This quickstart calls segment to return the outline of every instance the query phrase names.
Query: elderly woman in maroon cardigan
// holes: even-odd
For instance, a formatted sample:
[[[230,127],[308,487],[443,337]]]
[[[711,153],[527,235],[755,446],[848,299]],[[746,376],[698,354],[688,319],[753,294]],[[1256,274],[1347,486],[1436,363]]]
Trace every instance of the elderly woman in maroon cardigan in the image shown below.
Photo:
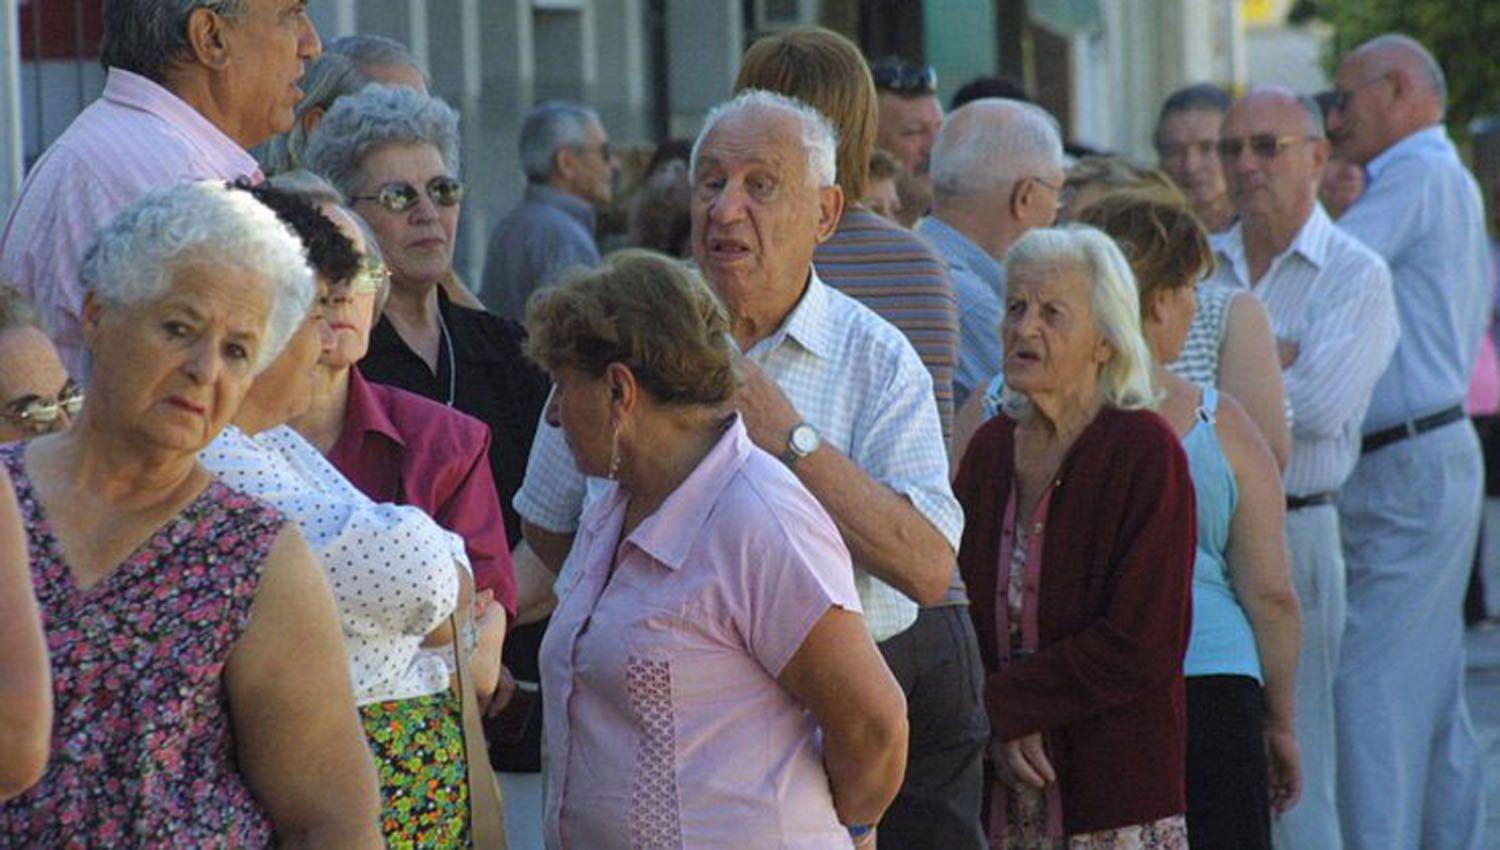
[[[1073,227],[1030,231],[1008,256],[1008,291],[1003,323],[1005,410],[976,433],[959,468],[954,487],[968,517],[959,557],[986,668],[985,702],[991,720],[989,834],[994,848],[1186,848],[1184,780],[1185,742],[1183,659],[1188,639],[1195,528],[1193,491],[1184,454],[1172,429],[1152,411],[1151,357],[1140,331],[1137,294],[1129,267],[1112,240],[1090,227]]]

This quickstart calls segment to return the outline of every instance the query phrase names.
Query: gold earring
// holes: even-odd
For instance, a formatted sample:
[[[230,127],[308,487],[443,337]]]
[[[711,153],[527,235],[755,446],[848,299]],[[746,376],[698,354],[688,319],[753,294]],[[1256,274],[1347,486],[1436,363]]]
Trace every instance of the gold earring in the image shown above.
[[[612,447],[607,476],[611,480],[617,479],[620,465],[622,461],[619,442],[619,435],[620,425],[616,423],[613,430],[612,437]]]

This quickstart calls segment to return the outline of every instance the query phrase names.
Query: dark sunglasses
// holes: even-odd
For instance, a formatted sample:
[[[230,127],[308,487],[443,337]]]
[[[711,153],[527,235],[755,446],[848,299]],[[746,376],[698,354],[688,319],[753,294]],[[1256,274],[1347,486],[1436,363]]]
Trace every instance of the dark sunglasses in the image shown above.
[[[351,202],[373,201],[389,211],[396,213],[405,212],[416,206],[420,199],[419,190],[410,183],[403,181],[395,181],[381,186],[374,194],[351,196]],[[464,197],[465,188],[462,182],[455,178],[446,176],[437,176],[428,182],[426,188],[427,196],[438,206],[449,207],[458,205]]]
[[[33,433],[39,434],[46,433],[54,429],[59,419],[65,414],[71,418],[78,414],[84,404],[84,391],[70,379],[64,386],[56,399],[45,399],[33,396],[23,401],[17,400],[0,412],[0,418],[4,418]]]
[[[1224,138],[1219,140],[1216,146],[1217,153],[1221,160],[1232,161],[1238,158],[1247,145],[1253,154],[1259,159],[1268,161],[1274,159],[1285,149],[1298,142],[1311,140],[1316,137],[1293,135],[1278,136],[1267,132],[1240,138]]]
[[[917,65],[894,59],[878,61],[871,69],[872,76],[877,88],[883,90],[903,95],[926,95],[935,94],[937,90],[937,73],[931,65]]]

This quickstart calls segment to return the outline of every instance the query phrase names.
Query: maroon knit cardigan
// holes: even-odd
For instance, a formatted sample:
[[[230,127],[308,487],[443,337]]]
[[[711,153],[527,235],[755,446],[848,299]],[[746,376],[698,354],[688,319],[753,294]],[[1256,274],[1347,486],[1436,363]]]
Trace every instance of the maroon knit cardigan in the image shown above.
[[[1174,431],[1155,413],[1104,408],[1077,439],[1062,464],[1047,516],[1038,604],[1039,651],[1000,670],[995,606],[1001,527],[1014,472],[1014,419],[1000,415],[977,431],[962,462],[953,488],[967,515],[959,561],[987,675],[983,695],[994,733],[1004,741],[1043,731],[1049,757],[1059,777],[1066,832],[1076,834],[1151,821],[1185,812],[1185,703],[1182,665],[1190,630],[1191,586],[1196,530],[1194,493],[1185,456]]]

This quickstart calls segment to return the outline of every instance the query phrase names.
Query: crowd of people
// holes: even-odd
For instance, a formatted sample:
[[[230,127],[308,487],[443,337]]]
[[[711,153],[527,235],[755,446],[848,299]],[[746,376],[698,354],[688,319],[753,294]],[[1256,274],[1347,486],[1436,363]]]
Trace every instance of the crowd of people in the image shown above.
[[[524,116],[516,158],[527,189],[491,233],[482,278],[472,287],[453,268],[464,195],[458,119],[402,44],[372,35],[322,42],[300,3],[115,0],[105,6],[105,89],[34,165],[0,235],[0,843],[3,847],[675,848],[1480,849],[1484,777],[1463,694],[1463,607],[1477,544],[1484,479],[1470,378],[1497,372],[1489,331],[1497,290],[1480,193],[1443,126],[1446,83],[1432,54],[1407,36],[1382,35],[1342,57],[1331,93],[1193,85],[1166,99],[1155,130],[1159,169],[1066,143],[1056,119],[1003,78],[964,85],[945,116],[931,67],[865,55],[842,34],[807,26],[758,38],[694,139],[662,142],[630,202],[629,248],[601,251],[596,218],[617,192],[619,162],[599,114],[579,103],[543,102]]]

